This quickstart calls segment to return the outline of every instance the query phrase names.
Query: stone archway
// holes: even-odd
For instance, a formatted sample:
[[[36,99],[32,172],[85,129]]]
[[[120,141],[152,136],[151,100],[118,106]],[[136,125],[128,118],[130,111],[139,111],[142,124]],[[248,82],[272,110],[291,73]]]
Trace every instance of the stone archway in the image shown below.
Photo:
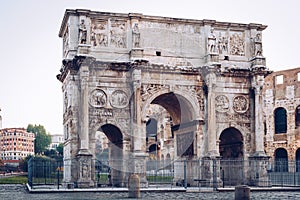
[[[195,144],[194,140],[197,128],[198,122],[195,118],[196,114],[189,100],[182,96],[173,92],[169,92],[167,93],[161,94],[155,97],[151,102],[151,104],[156,104],[161,106],[167,110],[171,117],[173,126],[171,128],[174,133],[174,137],[176,142],[175,144],[176,148],[176,156],[179,157],[183,156],[192,157],[196,154],[195,150],[194,152]]]
[[[223,181],[225,185],[232,185],[243,184],[244,177],[243,144],[243,137],[241,133],[238,129],[231,127],[222,131],[222,132],[219,139],[220,141],[219,146],[219,150],[221,158],[221,172],[222,172],[221,176]]]
[[[238,130],[235,128],[231,127],[224,130],[222,132],[219,139],[220,140],[219,149],[220,155],[223,161],[224,160],[239,160],[243,159],[243,137],[239,130]]]
[[[66,183],[80,182],[79,187],[90,187],[94,185],[92,166],[92,160],[94,156],[94,133],[99,129],[99,125],[108,124],[115,124],[118,129],[110,125],[106,125],[101,128],[111,139],[111,144],[121,151],[131,153],[132,157],[132,172],[141,175],[141,185],[147,186],[145,161],[147,157],[146,133],[147,111],[151,104],[158,104],[165,108],[172,118],[172,138],[176,148],[170,151],[172,159],[198,158],[205,157],[209,160],[209,167],[202,174],[207,174],[213,171],[212,164],[218,155],[216,130],[228,122],[228,117],[239,118],[252,134],[256,134],[257,152],[263,152],[262,125],[262,114],[259,110],[263,104],[261,93],[261,89],[264,83],[263,78],[270,72],[265,66],[265,58],[261,55],[257,57],[251,48],[255,43],[249,36],[259,34],[267,27],[261,24],[238,24],[240,30],[232,30],[236,25],[208,20],[186,20],[178,19],[146,16],[132,13],[127,15],[98,12],[78,9],[66,11],[59,35],[64,40],[63,59],[63,64],[57,77],[62,84],[62,90],[64,98],[63,111],[63,119],[65,140],[64,151],[64,178]],[[215,30],[215,33],[229,41],[231,37],[241,42],[230,44],[221,50],[212,51],[206,46],[211,37],[209,29]],[[217,118],[215,100],[221,93],[228,98],[228,103],[220,110],[225,114]],[[255,113],[248,113],[250,92],[249,88],[255,88]],[[242,103],[232,106],[233,96],[244,96]],[[221,137],[221,147],[226,149],[230,141],[229,137]],[[78,22],[84,22],[87,32],[82,32]],[[122,142],[117,139],[122,132]],[[157,22],[153,28],[153,19]],[[233,47],[239,51],[231,51]],[[226,63],[222,58],[226,55]],[[178,171],[182,172],[183,165]],[[254,126],[256,131],[250,130]],[[230,158],[237,158],[232,154]],[[212,180],[211,175],[206,178]],[[83,173],[83,169],[89,173]],[[204,120],[206,124],[202,127]]]
[[[156,166],[160,166],[160,169],[167,169],[172,170],[173,162],[178,162],[174,166],[174,182],[184,179],[182,172],[184,169],[183,162],[177,161],[183,159],[187,160],[186,169],[187,177],[190,177],[187,181],[188,185],[193,183],[193,169],[197,167],[195,162],[190,161],[197,156],[197,141],[195,140],[199,124],[199,120],[197,117],[199,115],[193,107],[193,99],[191,96],[188,100],[184,95],[173,92],[166,92],[162,93],[161,91],[152,96],[148,102],[150,104],[155,104],[163,107],[167,111],[170,116],[171,120],[171,130],[174,141],[174,149],[175,151],[174,160],[171,161],[170,154],[167,154],[167,161]],[[154,151],[158,146],[152,145]],[[151,145],[148,152],[151,152]],[[146,103],[145,107],[149,106]]]
[[[126,160],[124,160],[123,150],[123,136],[121,130],[116,126],[112,124],[105,124],[100,127],[99,131],[102,131],[107,137],[110,142],[109,143],[109,162],[108,164],[110,168],[111,184],[114,186],[122,186],[124,182],[125,176],[124,172],[127,171],[123,168],[127,165],[124,165],[124,161],[126,162]]]

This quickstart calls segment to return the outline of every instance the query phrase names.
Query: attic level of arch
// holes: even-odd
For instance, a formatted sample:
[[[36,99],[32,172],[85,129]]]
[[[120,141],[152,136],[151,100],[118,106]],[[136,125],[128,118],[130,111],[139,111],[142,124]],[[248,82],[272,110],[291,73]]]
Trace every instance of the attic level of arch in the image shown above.
[[[69,18],[73,15],[78,16],[83,16],[88,17],[94,19],[105,19],[105,20],[118,18],[119,19],[126,20],[131,19],[129,20],[136,19],[143,20],[151,22],[160,22],[168,24],[172,24],[176,23],[181,24],[196,24],[200,26],[211,25],[220,28],[230,28],[234,30],[249,29],[257,29],[259,32],[267,28],[267,25],[260,24],[256,23],[251,23],[247,24],[230,22],[220,22],[215,20],[205,19],[201,20],[193,19],[178,18],[168,17],[155,16],[145,15],[141,13],[117,13],[107,12],[93,11],[85,9],[67,9],[64,15],[59,32],[59,35],[61,38],[66,30]]]

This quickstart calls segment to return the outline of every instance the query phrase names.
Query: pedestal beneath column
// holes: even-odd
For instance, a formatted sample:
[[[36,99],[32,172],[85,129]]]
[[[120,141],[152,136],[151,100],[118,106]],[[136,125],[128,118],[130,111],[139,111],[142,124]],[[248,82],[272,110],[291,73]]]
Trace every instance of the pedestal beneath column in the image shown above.
[[[85,154],[78,154],[77,157],[78,162],[79,166],[79,175],[77,183],[77,187],[80,188],[94,187],[94,183],[92,179],[92,155],[88,154],[84,155]]]
[[[248,185],[264,187],[268,187],[272,185],[271,184],[268,177],[268,173],[267,171],[269,163],[269,158],[271,157],[265,156],[258,156],[254,155],[249,157],[249,170],[248,168],[249,176]]]
[[[262,56],[256,56],[251,59],[252,64],[251,68],[255,70],[257,67],[257,69],[262,68],[267,68],[265,67],[266,63],[266,58]]]
[[[219,60],[219,54],[215,53],[209,53],[206,57],[206,63],[209,65],[220,65]]]
[[[131,60],[142,59],[143,57],[143,53],[144,49],[140,48],[133,48],[132,50],[131,48],[130,55]]]
[[[222,185],[222,183],[220,171],[220,157],[203,157],[201,163],[201,178],[203,179],[207,186],[215,188],[223,186]]]
[[[89,50],[91,46],[92,45],[83,44],[79,44],[78,47],[78,54],[83,55],[88,55],[89,54]]]
[[[132,164],[130,173],[138,175],[140,179],[140,188],[144,188],[148,187],[148,182],[146,178],[146,158],[149,156],[145,153],[141,152],[136,152],[138,153],[134,153],[134,154],[130,159],[130,163]]]

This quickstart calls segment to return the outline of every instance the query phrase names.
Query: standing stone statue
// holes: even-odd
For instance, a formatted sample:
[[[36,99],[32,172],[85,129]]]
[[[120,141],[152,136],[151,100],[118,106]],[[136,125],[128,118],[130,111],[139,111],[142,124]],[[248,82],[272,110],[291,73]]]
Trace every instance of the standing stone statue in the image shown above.
[[[262,42],[260,33],[257,33],[255,38],[254,39],[254,55],[257,56],[262,56]]]
[[[140,35],[139,28],[137,23],[135,23],[132,31],[133,35],[133,47],[138,48],[140,47]]]
[[[79,43],[82,44],[86,44],[87,36],[87,29],[85,23],[86,22],[82,19],[80,24],[79,27]]]
[[[208,35],[208,52],[211,53],[215,53],[216,49],[216,37],[214,33],[214,29],[212,27],[211,30],[209,37]]]

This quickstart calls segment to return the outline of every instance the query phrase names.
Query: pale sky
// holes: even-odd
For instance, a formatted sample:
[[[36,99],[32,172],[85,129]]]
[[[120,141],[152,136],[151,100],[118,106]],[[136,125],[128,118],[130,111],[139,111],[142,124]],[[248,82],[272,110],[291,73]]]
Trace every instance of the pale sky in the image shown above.
[[[224,22],[251,23],[260,23],[269,26],[263,33],[263,49],[267,62],[267,67],[275,71],[291,68],[300,67],[298,59],[300,55],[300,0],[205,0],[100,0],[12,0],[6,1],[2,0],[0,8],[0,23],[2,27],[0,33],[0,48],[1,56],[0,79],[0,107],[3,120],[2,127],[7,128],[22,127],[26,128],[29,123],[43,125],[50,134],[63,133],[62,118],[62,105],[63,101],[61,88],[61,84],[56,78],[61,66],[62,56],[62,39],[57,37],[65,9],[88,9],[96,11],[130,13],[141,13],[147,15],[194,19],[210,19]]]

